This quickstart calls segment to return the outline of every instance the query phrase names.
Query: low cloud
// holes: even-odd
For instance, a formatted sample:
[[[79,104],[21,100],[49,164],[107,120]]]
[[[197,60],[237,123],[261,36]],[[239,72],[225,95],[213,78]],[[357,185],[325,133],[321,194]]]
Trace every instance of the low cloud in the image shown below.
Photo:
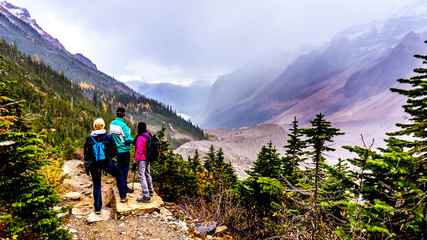
[[[212,81],[219,76],[235,69],[264,51],[274,49],[288,50],[297,48],[305,43],[320,44],[331,39],[335,33],[350,25],[362,23],[385,18],[399,8],[417,0],[363,0],[353,1],[331,0],[320,1],[316,0],[249,0],[237,0],[233,1],[223,0],[211,1],[189,0],[176,1],[168,0],[151,1],[145,0],[133,0],[125,1],[101,0],[88,1],[84,0],[65,1],[49,0],[15,0],[13,4],[26,8],[42,27],[73,53],[80,52],[92,60],[100,70],[122,79],[127,79],[121,76],[139,76],[141,80],[176,82],[194,80]]]

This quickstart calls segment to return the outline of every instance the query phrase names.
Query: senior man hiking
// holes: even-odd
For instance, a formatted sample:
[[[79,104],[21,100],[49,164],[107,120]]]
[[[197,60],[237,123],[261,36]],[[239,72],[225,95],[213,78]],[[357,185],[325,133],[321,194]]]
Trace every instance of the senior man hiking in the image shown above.
[[[122,173],[125,181],[127,184],[127,180],[130,162],[130,153],[131,145],[134,140],[131,136],[130,132],[130,128],[125,124],[126,110],[123,108],[118,108],[117,111],[115,120],[111,122],[110,126],[110,130],[109,132],[112,136],[116,144],[117,148],[117,164]],[[126,186],[126,191],[129,193],[133,192],[133,190]]]

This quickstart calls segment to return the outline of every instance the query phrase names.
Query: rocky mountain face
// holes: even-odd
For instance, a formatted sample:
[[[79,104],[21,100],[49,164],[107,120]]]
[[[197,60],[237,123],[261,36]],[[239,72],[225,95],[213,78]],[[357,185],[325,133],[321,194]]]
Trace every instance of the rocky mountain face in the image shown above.
[[[345,135],[336,137],[332,146],[336,151],[328,154],[326,161],[333,164],[339,158],[355,157],[340,146],[347,145],[360,146],[373,144],[373,149],[385,146],[386,133],[397,130],[395,124],[407,121],[402,106],[406,102],[406,98],[390,91],[391,87],[403,88],[395,80],[414,76],[413,70],[423,64],[419,59],[414,58],[415,54],[427,55],[427,46],[424,42],[427,38],[427,2],[419,1],[394,14],[387,20],[351,27],[337,34],[329,43],[311,50],[290,61],[279,61],[287,58],[281,54],[266,60],[258,66],[250,63],[228,75],[218,78],[211,90],[204,112],[206,118],[202,125],[206,128],[220,128],[205,131],[225,138],[211,142],[190,142],[180,147],[177,151],[185,156],[194,154],[194,148],[198,148],[200,153],[205,153],[210,145],[226,148],[228,141],[240,142],[232,137],[235,132],[250,130],[241,146],[233,146],[233,150],[225,151],[226,160],[231,161],[242,179],[244,170],[249,168],[264,144],[268,144],[268,138],[256,137],[263,135],[267,136],[273,133],[259,126],[275,126],[273,131],[286,134],[283,129],[289,129],[295,115],[301,128],[310,127],[309,121],[315,118],[316,113],[323,113],[327,121],[331,122],[333,127],[339,128]],[[283,157],[285,141],[275,145]],[[248,148],[255,150],[241,161],[243,155]],[[284,134],[282,140],[287,139]]]
[[[55,38],[46,32],[37,24],[36,20],[32,19],[29,13],[25,8],[21,8],[5,1],[0,1],[0,35],[6,42],[15,44],[19,50],[33,57],[37,55],[39,59],[59,72],[63,72],[65,76],[78,83],[82,82],[86,82],[107,91],[113,91],[114,89],[120,92],[135,94],[135,92],[124,84],[117,81],[113,78],[97,70],[96,65],[92,63],[89,59],[80,54],[72,54],[66,50],[62,44]]]
[[[422,62],[412,56],[416,54],[427,54],[427,46],[424,42],[427,38],[427,2],[418,1],[385,20],[351,27],[339,33],[327,44],[301,55],[289,64],[283,64],[281,68],[271,71],[267,70],[269,65],[264,65],[264,70],[247,66],[250,70],[242,71],[245,67],[218,79],[211,91],[205,108],[207,119],[201,126],[208,128],[239,128],[264,123],[272,123],[287,127],[296,115],[302,127],[306,127],[316,114],[321,112],[334,124],[342,127],[344,132],[349,132],[343,138],[356,139],[347,144],[360,143],[360,134],[379,137],[394,129],[394,123],[404,121],[404,114],[401,107],[405,100],[388,90],[397,83],[397,79],[411,76],[414,68],[421,66]],[[249,76],[257,76],[258,81],[254,86]],[[241,90],[235,86],[245,89]]]
[[[0,12],[7,17],[8,20],[16,24],[16,26],[20,27],[21,26],[17,23],[17,19],[18,19],[28,24],[34,29],[45,39],[58,49],[63,50],[65,50],[64,46],[55,38],[54,38],[49,34],[42,29],[37,23],[35,19],[31,19],[31,17],[27,9],[18,7],[12,4],[5,1],[1,1],[3,2],[0,2]]]
[[[97,70],[97,68],[95,64],[89,59],[83,55],[79,53],[78,53],[74,55],[74,59],[82,63],[92,69]]]
[[[290,124],[294,115],[288,116],[292,112],[304,122],[313,118],[315,114],[321,112],[328,116],[339,112],[365,99],[382,93],[396,83],[396,79],[409,76],[414,68],[421,65],[412,55],[425,53],[427,48],[423,42],[426,38],[427,28],[425,24],[427,8],[425,2],[419,1],[396,14],[384,21],[370,23],[349,28],[335,36],[330,43],[315,49],[309,53],[301,55],[291,63],[282,65],[274,70],[270,68],[271,64],[264,63],[262,67],[254,67],[249,64],[228,75],[218,78],[211,91],[205,109],[206,121],[201,125],[207,128],[236,128],[250,126],[264,122],[271,122],[283,124]],[[313,97],[320,94],[324,97],[320,99]],[[279,66],[279,60],[271,58]],[[300,108],[303,102],[307,108]],[[315,102],[308,101],[315,98]]]

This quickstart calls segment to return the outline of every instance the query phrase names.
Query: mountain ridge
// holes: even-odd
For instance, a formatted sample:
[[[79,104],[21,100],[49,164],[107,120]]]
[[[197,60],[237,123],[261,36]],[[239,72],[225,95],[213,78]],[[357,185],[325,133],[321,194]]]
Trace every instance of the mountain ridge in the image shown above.
[[[324,90],[332,82],[341,86],[328,96],[306,105],[315,110],[311,115],[321,112],[327,115],[333,114],[353,103],[380,93],[393,85],[397,79],[408,76],[419,65],[413,55],[425,53],[425,47],[422,40],[427,34],[425,26],[426,16],[413,13],[407,13],[404,18],[392,17],[385,20],[350,27],[336,34],[329,43],[321,46],[306,54],[302,54],[294,61],[285,67],[277,78],[273,80],[266,80],[267,84],[261,88],[252,88],[249,94],[242,97],[243,101],[222,104],[221,99],[228,98],[218,89],[212,88],[208,102],[217,104],[207,104],[205,109],[211,109],[207,119],[202,126],[208,128],[237,128],[251,126],[262,123],[276,123],[280,117],[291,111],[298,116],[303,116],[302,122],[306,122],[310,119],[307,108],[295,111],[296,104],[311,96]],[[405,9],[410,12],[420,6],[424,8],[427,4],[420,2]],[[234,73],[228,75],[230,81],[240,81],[231,77]],[[333,78],[339,78],[344,83],[329,80]],[[286,120],[293,119],[293,116],[287,116]],[[229,88],[230,95],[234,94]],[[236,93],[240,89],[234,89]],[[315,107],[323,105],[323,108]]]
[[[61,71],[69,78],[78,83],[83,83],[89,81],[96,87],[109,91],[115,91],[138,95],[137,93],[124,84],[96,69],[95,64],[81,54],[73,54],[67,51],[63,45],[55,38],[46,32],[37,24],[36,20],[32,19],[28,11],[24,8],[18,7],[3,0],[0,4],[0,36],[10,43],[15,44],[18,49],[32,56],[37,55],[39,59],[56,70]],[[86,90],[89,97],[94,92]]]
[[[6,43],[11,43],[16,49],[28,55],[23,58],[29,58],[58,72],[75,83],[84,93],[89,104],[93,104],[96,108],[101,109],[105,112],[111,111],[117,107],[125,107],[128,111],[131,123],[144,120],[147,124],[154,125],[159,128],[163,123],[169,127],[173,136],[181,136],[184,134],[189,135],[181,139],[171,139],[172,145],[178,146],[189,139],[204,139],[203,131],[192,123],[180,117],[171,108],[156,100],[147,98],[138,93],[123,83],[115,79],[96,69],[96,65],[89,59],[80,54],[72,54],[62,47],[55,44],[57,40],[53,38],[42,30],[30,16],[26,9],[17,7],[4,1],[0,3],[0,35]],[[6,9],[11,9],[12,13]],[[182,134],[176,134],[177,131]]]

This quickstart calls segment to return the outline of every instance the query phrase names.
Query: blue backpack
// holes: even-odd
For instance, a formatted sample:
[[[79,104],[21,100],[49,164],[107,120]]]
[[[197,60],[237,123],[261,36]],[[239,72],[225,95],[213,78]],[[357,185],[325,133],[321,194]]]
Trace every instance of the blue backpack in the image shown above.
[[[101,140],[101,142],[97,142],[91,135],[91,137],[95,143],[93,146],[93,150],[96,162],[97,161],[106,159],[104,151],[106,149],[104,144]]]

